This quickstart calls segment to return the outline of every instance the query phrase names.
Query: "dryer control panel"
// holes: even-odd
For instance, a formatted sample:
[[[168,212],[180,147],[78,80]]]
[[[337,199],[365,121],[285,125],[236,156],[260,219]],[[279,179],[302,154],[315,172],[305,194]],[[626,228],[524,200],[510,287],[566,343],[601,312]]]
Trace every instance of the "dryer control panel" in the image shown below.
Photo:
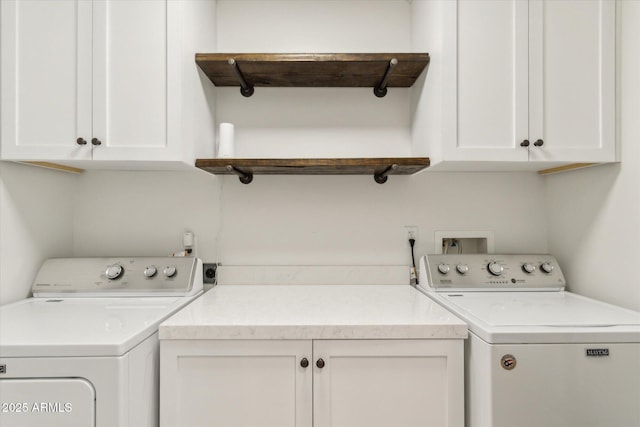
[[[110,257],[108,258],[52,258],[45,261],[41,267],[31,288],[35,297],[76,296],[106,297],[125,296],[185,296],[194,295],[203,289],[202,264],[199,259],[191,257]]]
[[[484,291],[563,290],[566,284],[565,279],[554,256],[546,254],[449,254],[445,255],[425,255],[420,260],[420,280],[425,288],[433,291],[444,290],[448,291],[455,289],[469,291]]]

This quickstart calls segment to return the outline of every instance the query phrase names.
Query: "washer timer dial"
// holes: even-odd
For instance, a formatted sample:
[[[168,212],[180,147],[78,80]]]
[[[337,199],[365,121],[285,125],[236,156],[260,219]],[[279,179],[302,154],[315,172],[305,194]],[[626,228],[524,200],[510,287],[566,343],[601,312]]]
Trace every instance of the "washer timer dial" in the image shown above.
[[[491,261],[487,266],[488,272],[495,276],[501,276],[504,271],[504,267],[502,265],[495,261]]]

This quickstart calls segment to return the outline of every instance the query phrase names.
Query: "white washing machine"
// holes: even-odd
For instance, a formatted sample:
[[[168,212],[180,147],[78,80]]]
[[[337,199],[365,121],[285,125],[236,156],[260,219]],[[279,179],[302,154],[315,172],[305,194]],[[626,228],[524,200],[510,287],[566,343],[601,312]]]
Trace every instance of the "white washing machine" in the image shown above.
[[[5,427],[31,426],[134,427],[157,427],[159,414],[159,359],[158,324],[197,297],[202,291],[202,262],[195,258],[138,258],[95,258],[49,259],[41,266],[32,288],[34,297],[0,307],[0,426]]]
[[[420,260],[421,291],[467,322],[470,333],[465,346],[465,418],[467,427],[640,427],[640,313],[607,304],[565,291],[565,280],[555,258],[549,255],[483,255],[428,255]]]

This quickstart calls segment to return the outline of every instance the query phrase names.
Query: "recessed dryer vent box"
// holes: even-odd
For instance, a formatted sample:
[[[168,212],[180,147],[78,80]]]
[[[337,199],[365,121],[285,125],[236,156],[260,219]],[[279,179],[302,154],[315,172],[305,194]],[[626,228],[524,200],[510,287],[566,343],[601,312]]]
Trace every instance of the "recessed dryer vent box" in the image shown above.
[[[494,253],[494,237],[493,232],[489,231],[436,231],[434,240],[435,244],[434,250],[434,254],[441,254],[445,253],[452,254],[471,254]]]

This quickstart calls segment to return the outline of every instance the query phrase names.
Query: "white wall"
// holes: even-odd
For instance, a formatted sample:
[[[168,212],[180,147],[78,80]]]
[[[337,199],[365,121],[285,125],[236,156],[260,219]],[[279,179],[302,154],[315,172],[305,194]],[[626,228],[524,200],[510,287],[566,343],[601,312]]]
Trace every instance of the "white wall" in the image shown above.
[[[545,229],[542,180],[533,174],[463,174],[423,173],[412,177],[390,177],[386,184],[378,185],[370,176],[352,177],[254,177],[254,183],[244,186],[234,179],[225,182],[222,199],[221,260],[225,264],[364,265],[410,265],[409,248],[403,238],[403,226],[416,224],[419,228],[417,254],[432,252],[434,232],[438,230],[489,230],[495,233],[497,251],[546,251],[546,237],[539,232]],[[487,189],[501,193],[500,202],[489,200]]]
[[[77,180],[73,245],[75,256],[167,256],[182,249],[182,233],[190,231],[196,235],[196,255],[206,260],[215,260],[219,222],[220,186],[217,178],[198,170],[187,172],[87,171]]]
[[[74,187],[77,176],[68,173],[51,171],[29,166],[4,162],[0,162],[0,305],[27,297],[37,270],[44,259],[56,256],[71,256],[73,241]]]
[[[191,173],[105,172],[89,171],[79,178],[74,235],[74,251],[77,256],[119,254],[166,254],[178,247],[182,230],[189,229],[197,234],[200,257],[207,261],[218,261],[230,265],[410,265],[409,248],[403,240],[403,226],[416,224],[420,229],[417,254],[432,252],[434,232],[438,230],[486,230],[495,232],[496,251],[511,252],[523,251],[542,252],[547,251],[543,179],[532,173],[424,173],[411,177],[392,176],[386,184],[380,186],[369,176],[255,176],[253,183],[244,186],[233,176],[220,178],[197,171]],[[500,193],[499,199],[488,197]]]
[[[620,107],[619,137],[622,150],[621,164],[605,165],[549,177],[546,182],[549,213],[549,250],[558,257],[572,291],[640,311],[640,277],[636,271],[640,255],[640,82],[638,78],[640,74],[640,1],[623,1],[618,2],[621,33],[618,49],[619,57],[619,80],[618,92]]]

